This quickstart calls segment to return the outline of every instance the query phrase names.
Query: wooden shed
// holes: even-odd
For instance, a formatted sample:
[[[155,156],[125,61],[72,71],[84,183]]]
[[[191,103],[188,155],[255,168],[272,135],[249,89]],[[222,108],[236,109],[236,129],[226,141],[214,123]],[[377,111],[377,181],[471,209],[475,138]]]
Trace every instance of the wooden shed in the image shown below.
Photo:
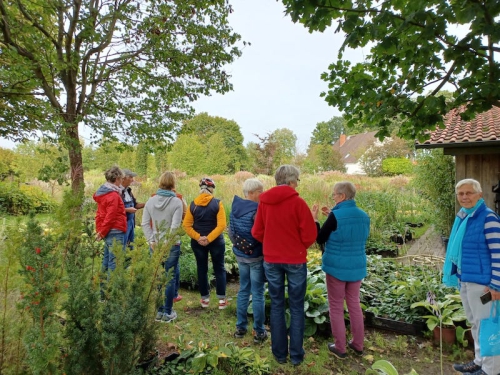
[[[456,182],[465,178],[473,178],[480,182],[483,190],[483,197],[487,206],[499,212],[500,194],[493,193],[493,187],[498,186],[500,178],[500,108],[494,107],[489,111],[479,114],[471,121],[463,121],[459,115],[460,109],[451,110],[446,116],[444,122],[445,127],[436,129],[430,133],[430,137],[426,142],[416,144],[417,149],[443,148],[444,154],[455,156],[456,168]]]

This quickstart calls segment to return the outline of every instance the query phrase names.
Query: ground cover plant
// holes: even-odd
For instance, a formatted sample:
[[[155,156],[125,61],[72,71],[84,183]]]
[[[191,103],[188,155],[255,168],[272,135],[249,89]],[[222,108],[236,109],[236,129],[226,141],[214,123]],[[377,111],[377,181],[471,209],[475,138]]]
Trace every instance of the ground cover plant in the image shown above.
[[[227,240],[226,264],[229,275],[228,295],[232,300],[227,310],[219,311],[215,305],[205,311],[199,305],[199,296],[196,290],[196,268],[187,237],[182,239],[181,276],[185,282],[181,291],[184,299],[175,306],[180,317],[172,324],[165,325],[154,322],[153,314],[156,297],[151,297],[163,277],[159,271],[160,259],[152,259],[139,229],[130,267],[114,272],[109,280],[108,302],[99,303],[100,285],[108,277],[100,272],[100,255],[103,244],[93,241],[93,216],[95,208],[89,196],[103,180],[101,175],[87,178],[92,187],[88,192],[83,211],[73,200],[65,201],[56,215],[39,225],[7,219],[0,240],[0,294],[1,328],[0,372],[5,374],[32,373],[92,373],[96,368],[101,373],[133,373],[141,355],[157,347],[161,355],[174,348],[187,360],[177,370],[231,374],[251,373],[292,374],[362,374],[376,359],[389,359],[397,368],[407,372],[413,367],[420,373],[439,373],[436,366],[438,358],[429,340],[383,333],[373,330],[368,330],[365,356],[340,363],[328,354],[329,326],[323,272],[319,269],[321,254],[319,248],[311,247],[306,305],[306,361],[296,369],[290,365],[280,366],[272,358],[268,341],[261,345],[253,345],[252,335],[240,341],[233,338],[236,317],[237,265]],[[357,187],[359,203],[373,217],[372,230],[381,242],[389,241],[382,236],[386,223],[428,222],[429,216],[425,200],[420,198],[408,180],[397,178],[372,179],[335,173],[301,176],[300,193],[309,204],[317,203],[332,206],[331,191],[334,183],[346,179],[353,180]],[[370,276],[364,284],[365,308],[377,309],[374,313],[398,320],[416,319],[426,313],[410,308],[411,304],[425,299],[425,292],[439,283],[436,272],[403,265],[376,257],[370,257]],[[217,183],[216,196],[222,200],[228,214],[233,195],[241,195],[241,185],[244,178],[236,176],[213,176]],[[181,176],[177,187],[189,203],[198,193],[198,178]],[[135,187],[139,201],[145,201],[157,188],[156,180],[145,180]],[[451,348],[446,354],[445,361],[462,357],[464,352]],[[273,178],[259,175],[267,188],[273,186]],[[157,366],[156,370],[167,374],[176,372]],[[188,361],[192,367],[185,368]]]

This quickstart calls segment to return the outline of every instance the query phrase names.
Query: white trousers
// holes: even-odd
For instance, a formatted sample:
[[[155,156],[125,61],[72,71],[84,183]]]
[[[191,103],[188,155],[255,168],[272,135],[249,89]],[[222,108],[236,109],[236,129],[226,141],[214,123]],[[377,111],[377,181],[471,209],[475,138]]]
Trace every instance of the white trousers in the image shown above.
[[[484,293],[485,286],[479,284],[467,282],[460,283],[460,293],[466,316],[471,326],[471,331],[474,341],[475,358],[474,361],[477,365],[481,366],[482,370],[488,375],[496,375],[500,374],[500,356],[481,357],[480,353],[479,340],[480,322],[481,320],[489,317],[492,304],[492,302],[488,302],[484,306],[480,300],[480,296]]]

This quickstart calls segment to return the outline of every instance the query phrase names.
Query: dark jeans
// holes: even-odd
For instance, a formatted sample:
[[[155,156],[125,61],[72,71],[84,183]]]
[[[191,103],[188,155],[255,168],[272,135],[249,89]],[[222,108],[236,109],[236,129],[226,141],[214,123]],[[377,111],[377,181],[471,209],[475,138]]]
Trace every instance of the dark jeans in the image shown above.
[[[288,298],[288,302],[290,313],[290,325],[289,329],[290,343],[289,351],[292,364],[300,364],[303,360],[305,352],[303,348],[303,340],[305,323],[304,306],[304,302],[307,285],[307,268],[306,264],[292,264],[272,263],[264,262],[264,268],[268,282],[268,288],[271,300],[270,325],[272,348],[272,353],[278,361],[285,361],[288,354],[288,338],[285,315],[285,275],[287,280]]]
[[[219,299],[225,298],[226,290],[226,275],[224,255],[225,253],[225,243],[223,238],[219,238],[206,246],[199,245],[198,242],[192,239],[191,244],[197,263],[197,270],[199,289],[201,298],[208,298],[210,294],[210,290],[208,278],[208,256],[210,252],[216,280],[216,294]]]
[[[176,271],[178,268],[178,263],[180,252],[180,245],[175,245],[171,248],[169,256],[164,263],[164,267],[167,274],[167,282],[165,290],[165,298],[163,306],[160,306],[158,310],[160,312],[166,313],[170,315],[172,313],[173,301],[174,296],[175,298],[176,286]]]

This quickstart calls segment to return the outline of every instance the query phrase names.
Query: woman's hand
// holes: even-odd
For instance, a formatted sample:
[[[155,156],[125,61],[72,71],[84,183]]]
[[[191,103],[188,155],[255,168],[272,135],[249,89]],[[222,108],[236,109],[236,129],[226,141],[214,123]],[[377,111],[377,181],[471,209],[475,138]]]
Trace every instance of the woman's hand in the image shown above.
[[[200,236],[200,237],[197,242],[202,246],[206,246],[210,243],[209,242],[206,236]]]
[[[330,208],[326,206],[322,206],[324,207],[321,207],[322,214],[325,216],[328,216],[330,213]]]
[[[319,206],[318,204],[314,204],[311,209],[311,212],[314,220],[317,221],[318,221]]]

